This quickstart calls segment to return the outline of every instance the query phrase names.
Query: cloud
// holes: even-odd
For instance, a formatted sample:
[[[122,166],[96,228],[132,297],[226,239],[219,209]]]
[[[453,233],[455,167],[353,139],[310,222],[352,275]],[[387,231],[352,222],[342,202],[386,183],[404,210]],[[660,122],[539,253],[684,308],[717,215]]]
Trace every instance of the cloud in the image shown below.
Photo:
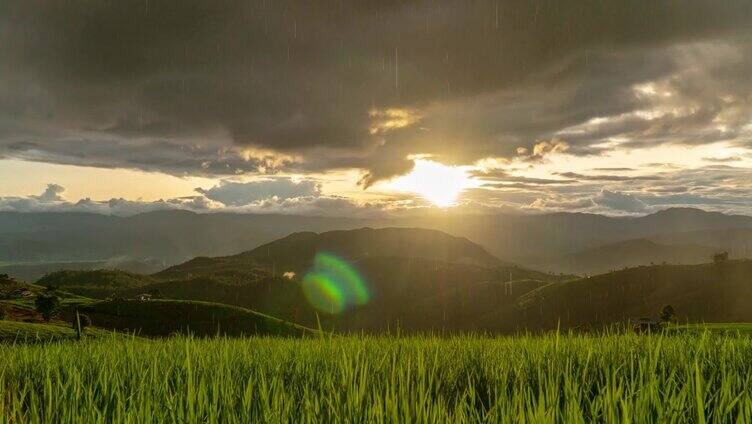
[[[553,211],[575,211],[588,210],[593,208],[595,204],[592,198],[567,199],[562,196],[550,196],[546,198],[538,198],[533,202],[525,207],[525,208],[536,210],[535,209],[548,212]]]
[[[302,197],[318,197],[321,193],[321,184],[314,181],[306,180],[295,182],[288,178],[275,179],[246,182],[238,182],[223,180],[217,185],[208,189],[197,188],[196,192],[203,194],[206,198],[219,202],[227,206],[242,206],[263,200],[274,198],[280,200]]]
[[[603,190],[600,194],[591,200],[596,204],[619,212],[634,213],[642,213],[647,211],[647,206],[645,203],[634,196],[629,194],[614,192],[607,190]]]
[[[741,161],[743,160],[741,157],[737,156],[731,156],[727,157],[706,157],[702,158],[703,161],[717,163],[724,163]]]
[[[569,150],[569,144],[565,141],[558,138],[554,138],[549,141],[542,141],[533,145],[531,154],[529,149],[521,146],[516,149],[516,152],[519,158],[525,161],[536,162],[542,161],[548,154],[563,153]]]
[[[447,164],[467,164],[486,157],[516,157],[521,146],[532,161],[555,151],[576,155],[600,154],[616,148],[639,148],[664,143],[700,144],[721,141],[749,147],[750,98],[737,94],[751,92],[749,43],[751,10],[745,1],[651,2],[647,5],[627,1],[546,3],[526,2],[392,2],[194,1],[190,7],[174,1],[148,2],[126,0],[100,3],[58,2],[40,6],[29,2],[3,2],[0,8],[3,41],[0,57],[0,156],[47,162],[221,177],[241,174],[308,173],[345,168],[363,169],[363,187],[413,168],[407,155],[425,153]]]
[[[528,177],[513,175],[506,171],[498,168],[497,169],[485,170],[471,172],[471,176],[479,180],[490,181],[482,185],[485,187],[495,187],[499,188],[504,187],[512,183],[518,183],[530,185],[568,184],[577,181],[572,179],[561,179],[539,178]]]
[[[604,174],[588,175],[572,172],[565,172],[561,173],[557,173],[557,175],[575,180],[586,181],[638,181],[636,180],[653,181],[660,180],[662,177],[649,175],[635,176],[614,175]]]
[[[605,167],[603,168],[593,168],[594,171],[605,171],[609,172],[614,171],[616,172],[621,171],[633,171],[636,169],[625,167]]]
[[[96,200],[84,198],[74,202],[66,200],[58,195],[66,189],[56,184],[50,184],[42,195],[0,197],[0,211],[23,212],[84,212],[108,215],[127,216],[163,210],[185,210],[203,213],[219,212],[242,213],[268,213],[292,215],[339,217],[388,217],[393,207],[389,202],[362,203],[343,197],[322,195],[318,183],[310,181],[291,182],[289,178],[245,183],[223,181],[208,190],[197,189],[202,195],[172,198],[153,201],[130,200],[122,198],[114,198],[106,200]]]
[[[141,213],[163,210],[171,210],[178,209],[205,212],[217,209],[221,205],[202,196],[183,197],[149,202],[137,200],[137,201],[120,198],[114,198],[107,200],[93,200],[89,198],[84,198],[74,202],[69,201],[60,196],[66,189],[55,183],[49,185],[41,195],[32,195],[24,197],[16,196],[0,197],[0,211],[23,212],[84,212],[108,215],[129,216]]]
[[[41,195],[37,196],[32,196],[41,202],[48,202],[65,201],[61,195],[65,190],[65,188],[57,184],[48,184],[46,189]]]

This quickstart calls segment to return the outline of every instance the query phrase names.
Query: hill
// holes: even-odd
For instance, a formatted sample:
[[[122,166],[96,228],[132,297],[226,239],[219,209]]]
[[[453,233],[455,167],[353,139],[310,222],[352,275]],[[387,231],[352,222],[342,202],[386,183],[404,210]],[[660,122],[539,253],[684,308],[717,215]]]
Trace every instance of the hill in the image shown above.
[[[406,328],[436,331],[477,331],[476,323],[489,315],[494,315],[501,311],[514,309],[517,299],[524,294],[552,283],[544,281],[528,279],[505,281],[485,281],[439,292],[432,296],[417,302],[400,324]]]
[[[531,291],[518,298],[515,307],[486,318],[478,323],[478,328],[511,330],[508,322],[515,322],[516,328],[545,329],[584,327],[596,327],[646,316],[656,317],[663,306],[672,304],[679,322],[752,322],[752,311],[749,307],[749,300],[752,295],[752,261],[730,261],[717,264],[685,265],[662,265],[637,267],[573,281],[550,284]]]
[[[208,302],[165,300],[138,301],[133,300],[120,300],[116,301],[101,301],[78,307],[78,310],[89,315],[94,325],[98,327],[133,333],[146,336],[169,336],[176,333],[182,333],[203,336],[225,335],[230,336],[250,335],[285,336],[298,336],[310,333],[308,329],[259,313],[243,308]],[[64,314],[72,314],[72,307]]]
[[[388,258],[365,258],[354,262],[372,294],[369,304],[339,315],[331,315],[318,311],[310,305],[301,288],[299,279],[274,278],[269,275],[250,284],[225,284],[208,277],[199,277],[184,281],[166,281],[120,292],[122,296],[131,297],[143,292],[158,293],[165,298],[209,301],[242,306],[314,328],[320,323],[328,329],[351,330],[380,330],[399,327],[405,330],[419,330],[462,327],[463,323],[474,322],[472,316],[494,310],[508,303],[512,303],[524,292],[558,279],[549,275],[514,267],[490,269],[470,265],[439,263],[427,259]],[[526,279],[532,277],[545,278],[549,281]]]
[[[62,341],[75,339],[77,333],[69,326],[51,324],[33,323],[4,320],[0,320],[0,343],[40,343]],[[90,329],[86,335],[102,335],[103,332]]]
[[[331,231],[322,233],[306,232],[296,233],[234,256],[215,258],[196,258],[183,264],[169,268],[153,276],[162,279],[175,279],[204,276],[243,274],[242,270],[255,273],[254,268],[263,268],[274,273],[294,272],[299,274],[308,270],[317,252],[328,252],[347,260],[375,257],[419,258],[444,262],[470,264],[487,267],[498,266],[504,264],[480,246],[464,238],[456,237],[439,231],[416,228],[384,228],[380,229],[362,228],[357,230]]]
[[[541,269],[554,269],[561,272],[585,275],[600,274],[627,267],[664,263],[671,264],[698,264],[708,262],[719,249],[712,247],[688,244],[660,244],[647,239],[633,239],[609,244],[586,250],[555,259],[538,261],[535,267]]]
[[[156,278],[173,280],[140,287],[170,298],[207,300],[239,305],[309,326],[323,325],[327,329],[350,331],[375,331],[399,327],[405,330],[436,328],[438,315],[429,308],[430,299],[439,300],[436,294],[473,293],[476,285],[526,279],[541,281],[560,281],[564,278],[505,264],[479,246],[467,240],[433,230],[407,228],[365,229],[320,233],[297,233],[247,252],[235,256],[215,258],[198,258],[154,275]],[[369,294],[368,302],[337,314],[316,310],[306,297],[303,287],[306,276],[320,251],[334,255],[362,279],[364,288]],[[475,299],[489,307],[480,289]],[[244,273],[247,278],[233,281]],[[137,291],[131,290],[123,294],[134,295]],[[474,307],[472,303],[467,303],[468,311]],[[426,304],[418,311],[417,304]]]
[[[88,294],[97,297],[107,296],[115,291],[142,286],[155,282],[152,277],[118,270],[100,270],[86,270],[82,271],[70,270],[55,271],[44,276],[37,281],[37,284],[48,287],[51,286],[84,295]]]
[[[160,262],[145,260],[141,261],[115,260],[109,260],[105,261],[79,261],[57,262],[43,262],[17,263],[5,265],[0,265],[0,273],[10,274],[17,279],[30,282],[35,281],[50,273],[66,270],[82,271],[99,270],[105,269],[110,270],[120,270],[133,273],[144,274],[150,274],[162,270],[165,266]]]

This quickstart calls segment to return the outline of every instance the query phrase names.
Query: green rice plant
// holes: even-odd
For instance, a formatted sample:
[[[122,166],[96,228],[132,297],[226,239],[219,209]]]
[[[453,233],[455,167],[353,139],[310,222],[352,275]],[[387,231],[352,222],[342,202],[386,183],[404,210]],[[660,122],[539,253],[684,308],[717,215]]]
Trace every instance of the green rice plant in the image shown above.
[[[338,423],[532,422],[553,423],[627,422],[750,422],[752,418],[752,339],[745,336],[694,331],[669,335],[638,336],[630,334],[487,337],[470,335],[447,337],[342,336],[299,339],[281,338],[197,339],[186,337],[151,340],[115,336],[38,345],[0,344],[0,422],[109,423],[179,422],[184,423]]]

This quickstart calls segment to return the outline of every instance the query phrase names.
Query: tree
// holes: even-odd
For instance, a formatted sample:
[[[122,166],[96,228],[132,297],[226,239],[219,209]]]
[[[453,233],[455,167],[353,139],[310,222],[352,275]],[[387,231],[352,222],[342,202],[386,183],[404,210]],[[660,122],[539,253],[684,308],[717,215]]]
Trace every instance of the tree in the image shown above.
[[[722,263],[728,261],[729,257],[729,253],[726,251],[722,251],[724,252],[719,252],[714,254],[712,259],[714,263],[719,264],[717,263]]]
[[[60,301],[58,296],[54,295],[40,295],[36,297],[35,304],[36,310],[41,314],[46,322],[49,322],[52,317],[56,314],[60,306]]]
[[[660,320],[665,323],[674,321],[675,319],[675,313],[674,309],[671,305],[667,305],[662,308],[662,309],[660,313]]]

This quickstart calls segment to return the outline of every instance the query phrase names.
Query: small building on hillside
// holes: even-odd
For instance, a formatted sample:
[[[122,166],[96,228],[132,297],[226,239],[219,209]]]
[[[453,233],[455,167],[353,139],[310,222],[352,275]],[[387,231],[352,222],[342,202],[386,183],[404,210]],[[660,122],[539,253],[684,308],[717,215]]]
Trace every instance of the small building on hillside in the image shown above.
[[[29,298],[34,296],[33,292],[26,288],[18,288],[8,293],[7,298],[10,299],[20,299]]]
[[[152,299],[152,295],[147,293],[146,293],[136,296],[136,298],[137,300],[142,301],[149,301]]]

